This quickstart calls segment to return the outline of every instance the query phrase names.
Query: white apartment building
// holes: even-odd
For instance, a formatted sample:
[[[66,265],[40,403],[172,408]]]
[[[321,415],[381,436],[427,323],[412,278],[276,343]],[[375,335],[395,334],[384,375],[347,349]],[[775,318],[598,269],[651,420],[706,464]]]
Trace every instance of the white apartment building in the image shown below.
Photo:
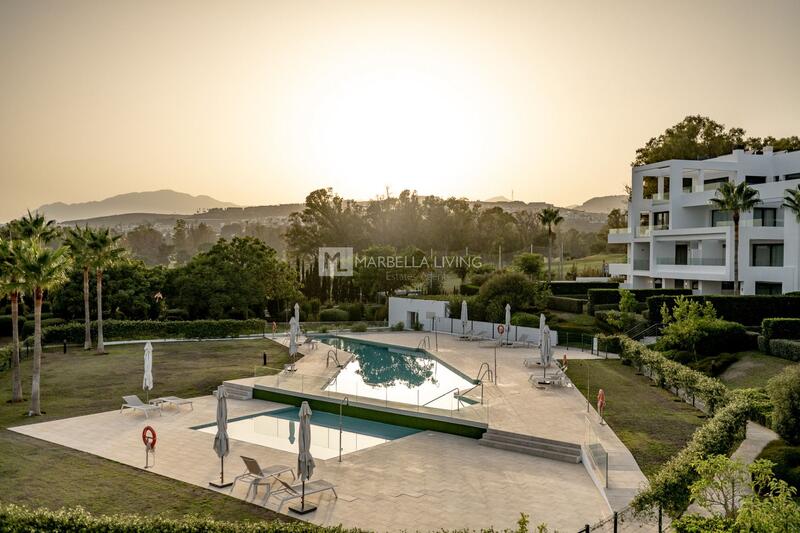
[[[723,181],[748,182],[759,192],[761,203],[754,211],[742,213],[740,221],[739,274],[743,294],[777,294],[800,290],[800,227],[794,214],[782,206],[784,190],[800,186],[800,152],[775,152],[768,146],[761,153],[735,149],[732,154],[702,161],[670,160],[632,168],[632,195],[628,211],[628,228],[611,230],[607,241],[627,245],[627,264],[610,264],[611,276],[624,276],[626,288],[689,288],[700,294],[733,294],[734,266],[734,234],[730,214],[715,210],[709,201]]]

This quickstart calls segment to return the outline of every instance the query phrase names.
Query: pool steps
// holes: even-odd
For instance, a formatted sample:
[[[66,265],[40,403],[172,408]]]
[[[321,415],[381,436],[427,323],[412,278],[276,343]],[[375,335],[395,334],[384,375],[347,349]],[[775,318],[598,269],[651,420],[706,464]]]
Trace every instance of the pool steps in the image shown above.
[[[479,444],[505,450],[576,464],[581,462],[581,445],[571,443],[493,429],[489,428],[479,440]]]
[[[226,381],[224,383],[225,389],[229,398],[237,400],[249,400],[253,398],[253,386],[238,384],[234,382]]]

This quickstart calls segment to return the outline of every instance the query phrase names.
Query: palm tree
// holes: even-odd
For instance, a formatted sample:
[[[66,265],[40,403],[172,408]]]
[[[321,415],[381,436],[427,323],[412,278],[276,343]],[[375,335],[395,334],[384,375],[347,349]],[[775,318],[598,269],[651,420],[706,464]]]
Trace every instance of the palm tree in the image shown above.
[[[87,227],[82,229],[76,226],[67,230],[66,234],[65,243],[69,251],[70,256],[74,264],[82,268],[83,272],[83,293],[84,303],[85,333],[84,350],[90,350],[92,346],[91,335],[90,292],[90,269],[92,266],[92,252],[89,245],[92,237],[92,231]]]
[[[34,316],[35,320],[34,335],[34,351],[30,416],[41,416],[40,397],[41,362],[42,350],[42,336],[41,319],[43,298],[45,292],[59,285],[65,280],[68,261],[65,248],[50,249],[37,240],[28,240],[21,243],[18,256],[18,264],[20,269],[24,274],[27,287],[34,296]]]
[[[46,218],[38,213],[33,214],[28,210],[27,215],[10,223],[10,231],[12,239],[27,239],[40,242],[46,245],[53,241],[59,234],[59,229],[54,220],[46,220]]]
[[[786,189],[785,193],[783,206],[787,208],[795,214],[797,220],[800,224],[800,185],[796,189]]]
[[[89,240],[88,246],[91,257],[91,266],[95,268],[96,278],[97,322],[97,346],[96,353],[104,355],[103,326],[102,291],[103,271],[120,260],[123,256],[124,250],[118,247],[117,242],[120,236],[112,236],[107,228],[91,231],[91,236]]]
[[[11,305],[12,335],[12,402],[23,402],[20,366],[19,323],[19,302],[25,287],[24,279],[21,274],[17,255],[18,243],[6,240],[0,240],[0,295],[8,295]]]
[[[716,192],[716,197],[710,200],[711,204],[718,209],[724,211],[731,213],[732,220],[734,224],[734,291],[737,296],[741,293],[741,289],[739,281],[739,241],[740,229],[739,225],[741,213],[750,211],[761,202],[758,191],[745,182],[735,184],[729,180],[720,185]]]
[[[548,282],[552,280],[551,270],[552,256],[552,248],[554,233],[553,228],[562,222],[563,218],[560,214],[559,210],[555,208],[545,208],[537,213],[538,219],[542,226],[546,226],[548,238]]]

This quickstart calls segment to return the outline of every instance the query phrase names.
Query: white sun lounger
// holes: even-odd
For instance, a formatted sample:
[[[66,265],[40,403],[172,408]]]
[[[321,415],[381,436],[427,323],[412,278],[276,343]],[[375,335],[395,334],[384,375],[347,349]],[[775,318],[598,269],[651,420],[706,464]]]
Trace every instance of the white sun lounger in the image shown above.
[[[284,465],[272,465],[262,468],[255,459],[243,456],[240,456],[246,467],[245,471],[234,479],[233,483],[230,490],[233,491],[235,484],[239,481],[249,481],[250,485],[245,498],[247,501],[252,491],[254,499],[260,485],[267,485],[267,491],[265,498],[270,494],[269,486],[273,479],[277,479],[282,474],[288,472],[292,474],[292,479],[295,480],[295,474],[291,467]]]
[[[121,405],[120,413],[126,408],[137,410],[143,412],[149,419],[149,412],[157,410],[161,415],[161,410],[160,406],[147,404],[141,401],[137,395],[130,395],[128,396],[123,396],[124,403]]]
[[[472,341],[479,341],[486,340],[488,339],[488,335],[489,334],[484,331],[480,331],[475,334],[470,334],[467,339],[467,340]]]
[[[278,496],[280,500],[279,507],[287,501],[298,498],[302,496],[303,487],[302,483],[295,483],[291,485],[280,479],[276,478],[278,482],[283,487],[271,492]],[[311,495],[324,492],[329,490],[333,492],[334,497],[338,499],[338,496],[335,490],[335,486],[330,482],[323,480],[313,480],[305,483],[305,496],[307,497]],[[267,499],[270,495],[269,490],[264,498],[262,505],[266,503]]]
[[[193,404],[192,400],[182,398],[174,396],[168,396],[166,397],[161,397],[153,399],[149,403],[156,406],[160,406],[164,404],[168,404],[173,406],[179,409],[181,405],[186,405],[188,404],[193,411]]]

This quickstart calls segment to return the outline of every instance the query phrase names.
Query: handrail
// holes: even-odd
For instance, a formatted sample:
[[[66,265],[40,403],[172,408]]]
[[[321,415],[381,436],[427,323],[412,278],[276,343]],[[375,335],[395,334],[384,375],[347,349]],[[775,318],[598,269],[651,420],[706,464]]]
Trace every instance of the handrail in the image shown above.
[[[480,367],[478,374],[475,381],[482,381],[483,377],[487,375],[489,376],[489,381],[494,383],[494,376],[490,366],[488,362],[483,362]]]
[[[423,348],[430,349],[431,345],[430,336],[426,335],[427,336],[423,337],[417,347],[418,350]]]
[[[636,333],[630,337],[635,340],[638,340],[648,336],[648,333],[652,333],[653,331],[658,332],[663,325],[662,323],[656,323],[649,326],[643,330]]]
[[[438,396],[422,405],[422,407],[424,407],[437,400],[453,392],[456,392],[456,396],[458,396],[459,388],[456,387]],[[458,408],[459,410],[460,408],[460,399],[459,399],[457,404]]]
[[[468,394],[474,390],[479,386],[481,387],[481,402],[480,400],[481,405],[483,405],[484,393],[484,386],[483,381],[480,381],[480,382],[476,384],[471,388],[462,393],[463,392],[458,393],[459,402],[461,401],[460,399]]]
[[[327,354],[326,361],[326,367],[327,369],[332,358],[337,367],[341,368],[341,365],[338,359],[338,349],[335,345],[333,348],[329,349]]]

